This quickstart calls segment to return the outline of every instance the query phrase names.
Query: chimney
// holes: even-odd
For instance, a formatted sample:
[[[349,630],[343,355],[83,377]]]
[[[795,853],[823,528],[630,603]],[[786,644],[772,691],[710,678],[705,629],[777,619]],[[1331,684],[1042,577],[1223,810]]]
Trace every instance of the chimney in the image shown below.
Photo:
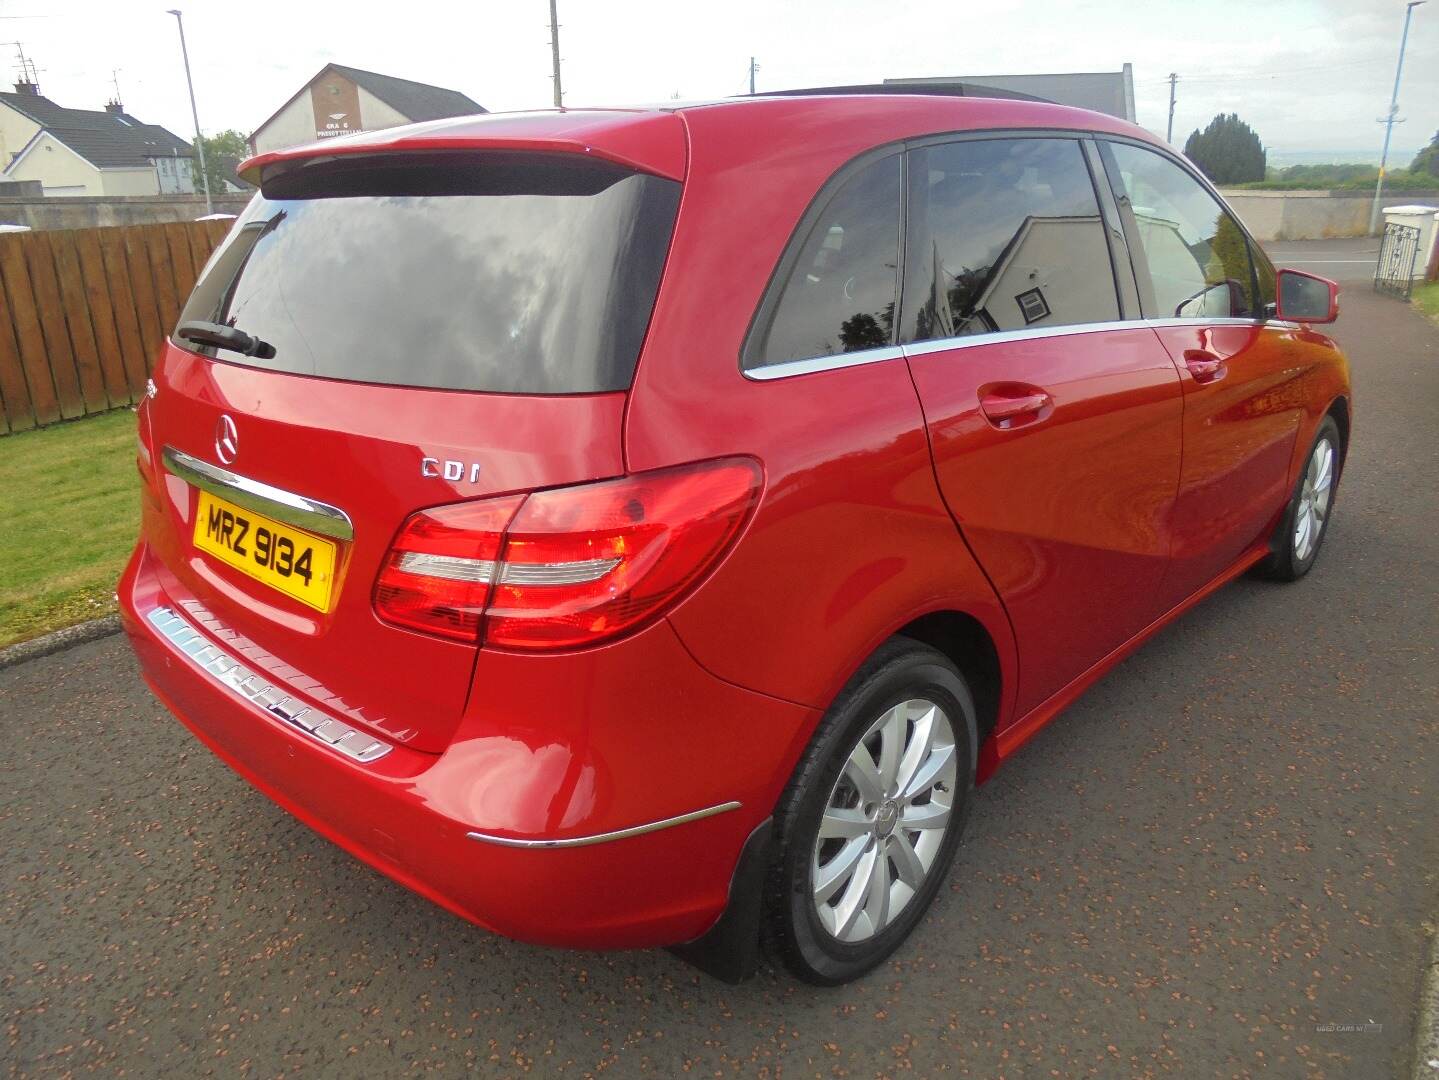
[[[39,96],[39,91],[38,84],[32,81],[26,80],[20,80],[15,82],[14,86],[16,94],[26,94],[34,96]]]
[[[121,115],[124,111],[122,103],[117,99],[112,99],[106,103],[104,112],[113,115]]]

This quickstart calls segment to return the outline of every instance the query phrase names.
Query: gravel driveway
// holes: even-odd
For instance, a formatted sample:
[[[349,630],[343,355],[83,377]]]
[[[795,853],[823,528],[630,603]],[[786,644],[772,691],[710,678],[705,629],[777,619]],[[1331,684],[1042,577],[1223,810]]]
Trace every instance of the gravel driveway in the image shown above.
[[[1317,571],[1291,588],[1245,580],[1220,592],[1144,648],[1038,737],[981,792],[947,893],[899,956],[856,986],[821,992],[769,971],[738,989],[705,979],[664,952],[599,955],[543,950],[489,937],[381,878],[288,817],[211,758],[142,688],[123,639],[112,637],[1,672],[0,994],[7,1074],[378,1076],[473,1067],[495,1075],[931,1076],[1408,1076],[1423,943],[1422,922],[1436,910],[1439,857],[1439,614],[1439,330],[1402,305],[1352,285],[1337,332],[1354,361],[1357,438]]]

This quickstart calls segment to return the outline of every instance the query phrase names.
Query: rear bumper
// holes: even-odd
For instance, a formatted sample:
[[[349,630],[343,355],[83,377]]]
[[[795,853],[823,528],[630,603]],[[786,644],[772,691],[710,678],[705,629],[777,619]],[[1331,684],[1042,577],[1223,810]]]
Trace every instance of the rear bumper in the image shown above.
[[[435,755],[396,744],[366,762],[341,752],[203,670],[162,632],[150,615],[157,607],[173,608],[219,648],[238,654],[239,638],[195,617],[197,607],[142,543],[119,585],[122,618],[148,684],[164,704],[221,759],[288,811],[357,857],[452,912],[506,936],[538,943],[586,948],[649,947],[690,941],[705,932],[724,910],[736,861],[747,837],[770,813],[793,759],[815,718],[812,711],[713,679],[689,657],[666,622],[605,649],[535,658],[482,654],[471,704],[448,749]]]

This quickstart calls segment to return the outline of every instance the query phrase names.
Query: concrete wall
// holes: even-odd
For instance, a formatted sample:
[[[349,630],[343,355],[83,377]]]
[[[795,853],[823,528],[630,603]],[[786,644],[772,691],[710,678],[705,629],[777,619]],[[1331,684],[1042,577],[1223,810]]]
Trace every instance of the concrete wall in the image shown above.
[[[195,220],[206,213],[204,195],[170,195],[165,196],[97,197],[0,197],[0,221],[26,225],[36,229],[65,229]],[[214,198],[215,212],[240,214],[252,195],[246,194],[218,195]]]
[[[1372,193],[1344,191],[1262,191],[1224,188],[1222,195],[1254,236],[1261,241],[1317,239],[1366,236],[1372,204]],[[1405,192],[1385,193],[1380,206],[1432,202],[1439,197],[1439,192]]]

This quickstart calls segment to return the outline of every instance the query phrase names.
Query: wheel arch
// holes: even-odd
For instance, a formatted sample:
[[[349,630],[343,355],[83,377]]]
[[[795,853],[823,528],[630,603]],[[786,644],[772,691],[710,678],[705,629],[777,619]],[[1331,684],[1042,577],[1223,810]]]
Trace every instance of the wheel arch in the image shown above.
[[[974,700],[978,740],[981,747],[998,726],[1004,685],[1003,672],[996,643],[980,620],[962,611],[945,609],[934,611],[914,619],[898,629],[894,635],[916,640],[939,651],[959,670]]]
[[[1341,465],[1346,458],[1350,440],[1351,425],[1350,406],[1347,396],[1340,395],[1332,402],[1325,414],[1334,418],[1338,427],[1341,441]]]

